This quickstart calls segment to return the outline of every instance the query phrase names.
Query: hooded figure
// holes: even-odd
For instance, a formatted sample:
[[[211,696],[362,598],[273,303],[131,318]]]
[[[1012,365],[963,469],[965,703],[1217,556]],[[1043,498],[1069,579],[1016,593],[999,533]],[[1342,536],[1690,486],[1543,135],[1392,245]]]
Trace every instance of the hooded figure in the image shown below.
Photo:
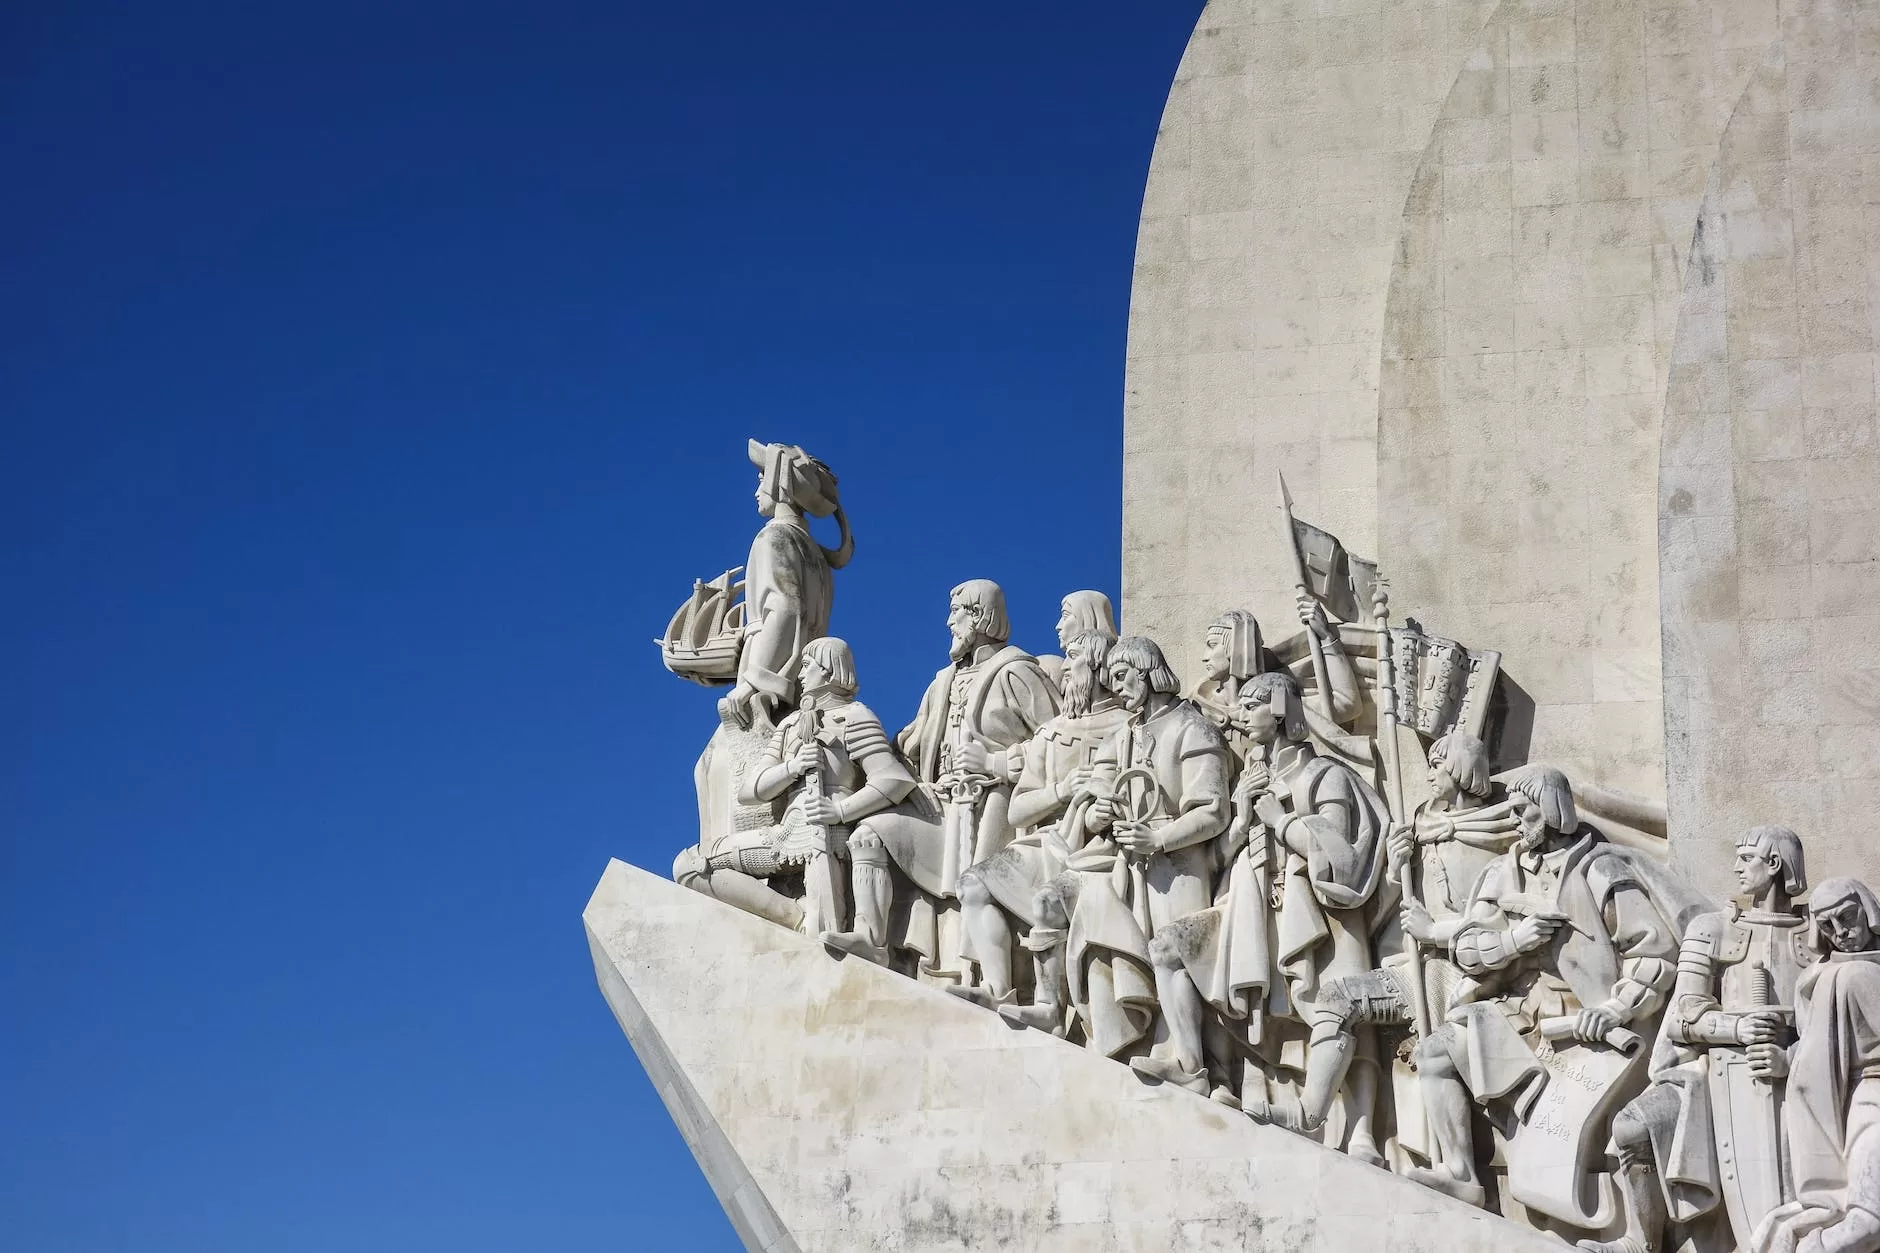
[[[1824,956],[1801,975],[1796,988],[1796,1042],[1790,1050],[1787,1095],[1783,1110],[1795,1200],[1776,1209],[1760,1224],[1749,1245],[1757,1253],[1787,1253],[1798,1248],[1836,1253],[1869,1253],[1880,1246],[1880,902],[1864,882],[1839,876],[1823,882],[1809,897],[1810,923]]]
[[[1208,674],[1196,687],[1193,699],[1217,726],[1227,730],[1233,717],[1239,691],[1246,682],[1263,671],[1263,641],[1258,621],[1252,613],[1243,609],[1232,609],[1210,623],[1205,636],[1204,664]]]

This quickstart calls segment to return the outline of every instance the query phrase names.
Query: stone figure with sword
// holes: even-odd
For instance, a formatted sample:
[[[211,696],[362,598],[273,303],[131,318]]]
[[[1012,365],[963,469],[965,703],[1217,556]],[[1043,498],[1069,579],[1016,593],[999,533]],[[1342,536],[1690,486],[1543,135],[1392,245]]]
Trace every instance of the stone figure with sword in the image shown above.
[[[1653,1083],[1619,1112],[1613,1122],[1626,1229],[1617,1239],[1580,1242],[1587,1253],[1658,1253],[1670,1223],[1690,1227],[1723,1209],[1720,1247],[1747,1247],[1759,1223],[1791,1197],[1783,1153],[1782,1107],[1786,1066],[1784,1046],[1792,1040],[1796,983],[1813,958],[1800,902],[1806,889],[1803,848],[1795,832],[1775,825],[1751,828],[1737,843],[1735,876],[1742,893],[1727,909],[1693,918],[1680,945],[1677,978],[1652,1066]]]
[[[924,806],[881,816],[849,841],[856,873],[856,931],[825,936],[830,946],[878,958],[879,937],[888,933],[887,866],[891,862],[918,890],[889,944],[918,953],[925,973],[942,981],[975,982],[958,911],[957,895],[961,872],[1007,847],[1016,834],[1008,812],[1012,790],[1024,767],[1023,745],[1058,712],[1057,692],[1033,656],[1009,643],[1010,630],[1002,590],[992,580],[974,579],[954,587],[949,598],[950,660],[929,685],[914,720],[897,736],[896,745],[914,768]],[[875,886],[866,892],[858,879],[865,874]]]

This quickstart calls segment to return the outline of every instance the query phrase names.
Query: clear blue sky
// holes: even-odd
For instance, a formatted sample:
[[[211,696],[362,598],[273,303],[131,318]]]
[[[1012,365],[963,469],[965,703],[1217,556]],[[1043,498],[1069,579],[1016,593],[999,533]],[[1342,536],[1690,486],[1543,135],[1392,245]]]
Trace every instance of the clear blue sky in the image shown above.
[[[945,591],[965,576],[1005,582],[1021,644],[1047,647],[1061,592],[1118,583],[1122,356],[1136,215],[1157,116],[1200,1],[657,4],[55,4],[0,5],[0,578],[0,1244],[24,1253],[735,1248],[733,1235],[596,991],[578,914],[610,855],[663,870],[692,831],[690,764],[713,722],[712,694],[665,675],[650,642],[693,580],[741,561],[755,526],[745,436],[801,442],[839,472],[859,551],[837,582],[835,629],[855,643],[865,698],[895,725],[945,656]]]

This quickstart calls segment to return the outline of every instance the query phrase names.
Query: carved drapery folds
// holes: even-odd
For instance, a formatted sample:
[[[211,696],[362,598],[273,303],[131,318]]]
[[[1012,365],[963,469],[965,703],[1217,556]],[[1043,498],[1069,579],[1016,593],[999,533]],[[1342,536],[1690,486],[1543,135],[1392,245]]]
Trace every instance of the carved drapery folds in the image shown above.
[[[1282,482],[1276,543],[1288,546],[1300,624],[1292,631],[1227,605],[1199,641],[1206,673],[1185,689],[1157,640],[1118,635],[1107,597],[1090,590],[1064,596],[1056,654],[1036,658],[1015,645],[999,586],[971,579],[948,594],[949,656],[898,735],[857,698],[860,673],[847,645],[830,635],[833,576],[854,551],[832,472],[796,447],[751,443],[763,523],[743,572],[698,585],[660,644],[667,666],[690,680],[732,685],[697,771],[701,839],[674,863],[679,882],[825,942],[833,958],[872,960],[1128,1065],[1144,1082],[1173,1085],[1602,1253],[1880,1251],[1880,903],[1862,883],[1833,878],[1809,894],[1801,839],[1786,827],[1754,827],[1737,840],[1733,902],[1707,901],[1667,865],[1662,809],[1514,754],[1501,735],[1500,653],[1394,621],[1382,572],[1294,513]],[[804,515],[838,518],[839,548],[816,544]]]

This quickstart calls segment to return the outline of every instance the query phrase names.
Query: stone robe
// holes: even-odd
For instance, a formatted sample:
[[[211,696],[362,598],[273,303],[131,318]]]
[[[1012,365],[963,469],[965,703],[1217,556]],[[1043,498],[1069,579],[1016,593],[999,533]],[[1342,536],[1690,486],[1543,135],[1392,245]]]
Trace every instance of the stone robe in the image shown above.
[[[1880,1215],[1880,1089],[1880,952],[1832,953],[1800,975],[1796,999],[1798,1038],[1793,1050],[1784,1111],[1796,1199],[1804,1206],[1842,1213],[1857,1207]]]
[[[897,736],[897,745],[912,764],[927,800],[922,812],[941,813],[951,798],[952,753],[969,739],[988,748],[992,780],[985,784],[972,813],[973,832],[970,856],[923,825],[891,822],[873,824],[895,862],[922,891],[941,898],[954,896],[959,872],[976,861],[983,861],[1009,844],[1015,834],[1006,816],[1020,747],[1057,714],[1056,692],[1032,656],[1013,646],[1004,646],[980,662],[949,665],[930,682],[914,721]]]
[[[1321,988],[1332,979],[1360,974],[1372,967],[1371,904],[1383,879],[1388,814],[1382,800],[1351,768],[1303,749],[1274,767],[1274,791],[1289,813],[1275,839],[1283,864],[1276,959],[1294,1005],[1303,1011],[1315,1002]]]
[[[739,654],[738,679],[772,698],[777,707],[793,707],[797,698],[797,677],[804,645],[827,633],[833,600],[833,578],[826,554],[801,520],[770,519],[754,538],[745,569],[746,627]]]
[[[1082,822],[1070,822],[1064,806],[1052,819],[1019,831],[1009,846],[972,868],[1001,907],[1029,926],[1037,925],[1035,894],[1061,871],[1082,842]],[[1100,745],[1128,716],[1124,709],[1114,706],[1082,715],[1061,714],[1051,720],[1022,748],[1024,763],[1011,797],[1015,805],[1028,794],[1044,792],[1056,797],[1076,768],[1093,765]]]
[[[1523,1108],[1545,1073],[1535,1053],[1541,1021],[1616,999],[1646,1013],[1655,1011],[1670,983],[1678,943],[1675,931],[1631,871],[1629,863],[1594,833],[1584,827],[1573,843],[1536,854],[1515,848],[1492,861],[1477,885],[1466,922],[1451,945],[1456,964],[1471,982],[1460,989],[1447,1018],[1466,1027],[1467,1035],[1449,1033],[1450,1054],[1463,1080],[1479,1103],[1516,1093]],[[1544,910],[1561,912],[1566,918],[1547,945],[1527,954],[1513,954],[1504,937],[1521,917]]]
[[[1093,1047],[1114,1057],[1146,1033],[1157,1006],[1148,945],[1160,929],[1210,906],[1215,836],[1225,829],[1230,796],[1228,754],[1220,732],[1191,702],[1178,700],[1144,723],[1127,722],[1107,738],[1097,754],[1098,792],[1107,789],[1124,770],[1141,768],[1153,775],[1153,789],[1139,777],[1127,786],[1130,814],[1145,815],[1151,829],[1161,831],[1178,822],[1208,834],[1194,843],[1141,858],[1123,855],[1107,835],[1095,840],[1073,857],[1069,866],[1081,879],[1068,937],[1067,972],[1070,991]]]

